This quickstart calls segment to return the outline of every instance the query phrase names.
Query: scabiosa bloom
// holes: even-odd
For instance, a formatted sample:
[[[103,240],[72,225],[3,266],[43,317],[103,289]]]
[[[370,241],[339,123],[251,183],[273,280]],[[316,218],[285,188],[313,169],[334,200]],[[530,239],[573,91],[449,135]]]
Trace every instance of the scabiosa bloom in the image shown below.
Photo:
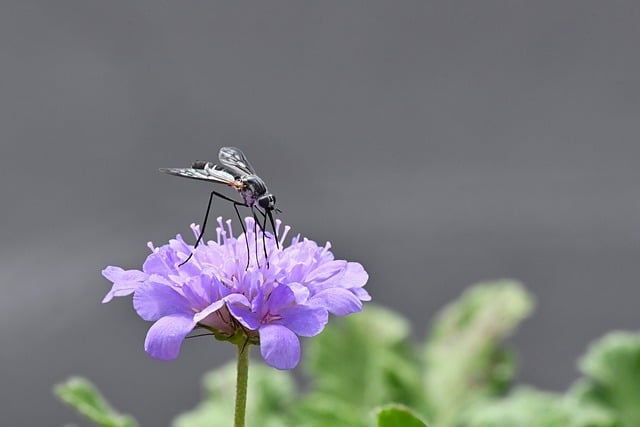
[[[285,226],[277,246],[274,234],[266,232],[266,256],[262,246],[262,231],[254,232],[254,219],[250,217],[245,220],[247,233],[234,237],[230,219],[225,224],[218,217],[217,241],[210,241],[195,248],[184,242],[180,235],[160,247],[148,245],[152,252],[143,264],[142,271],[109,266],[101,273],[114,284],[102,303],[110,302],[111,298],[133,294],[133,305],[139,316],[145,320],[155,322],[149,330],[145,342],[145,350],[154,358],[168,360],[178,357],[182,341],[195,327],[203,327],[213,332],[218,339],[231,340],[243,339],[252,344],[259,344],[262,356],[269,365],[279,369],[292,369],[298,364],[300,357],[300,344],[298,336],[314,336],[322,331],[328,320],[329,313],[340,316],[360,311],[363,302],[372,299],[364,288],[369,276],[360,263],[334,259],[329,243],[322,247],[310,240],[293,237],[289,246],[284,245],[290,226]],[[194,235],[199,236],[199,226],[191,225]],[[193,251],[193,256],[186,264],[179,266]],[[280,236],[281,222],[277,220],[276,227]]]

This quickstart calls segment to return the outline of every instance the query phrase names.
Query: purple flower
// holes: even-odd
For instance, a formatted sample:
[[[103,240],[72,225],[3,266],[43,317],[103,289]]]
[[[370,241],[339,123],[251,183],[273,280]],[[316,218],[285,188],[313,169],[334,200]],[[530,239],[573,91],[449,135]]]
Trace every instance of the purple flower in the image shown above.
[[[284,247],[284,240],[291,228],[286,225],[277,246],[273,233],[265,233],[267,258],[262,247],[263,239],[260,229],[255,236],[253,217],[245,220],[247,232],[234,238],[230,219],[224,224],[218,217],[217,240],[202,244],[195,250],[178,235],[167,244],[157,248],[150,244],[151,253],[143,264],[142,271],[109,266],[101,274],[114,284],[102,303],[110,302],[111,298],[133,294],[133,305],[139,316],[145,320],[155,322],[148,331],[144,349],[154,358],[168,360],[177,358],[184,338],[196,327],[203,327],[213,332],[218,339],[235,340],[242,339],[252,344],[259,344],[263,358],[270,365],[279,369],[292,369],[298,364],[300,356],[299,336],[314,336],[322,331],[328,320],[329,313],[341,316],[360,311],[363,302],[372,299],[364,288],[369,276],[359,263],[335,260],[328,243],[322,248],[311,240],[294,237],[289,246]],[[194,235],[199,236],[199,227],[191,225]],[[276,227],[280,236],[281,222],[277,220]],[[192,258],[183,265],[179,266],[193,252]]]

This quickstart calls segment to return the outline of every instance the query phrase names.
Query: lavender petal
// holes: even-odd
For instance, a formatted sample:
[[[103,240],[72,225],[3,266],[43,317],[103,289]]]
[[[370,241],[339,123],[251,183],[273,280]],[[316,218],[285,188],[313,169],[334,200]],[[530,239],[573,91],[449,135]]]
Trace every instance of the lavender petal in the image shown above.
[[[348,288],[346,289],[360,288],[364,286],[368,280],[369,277],[363,266],[359,263],[355,262],[348,262],[346,267],[345,274],[341,277],[340,282],[341,287]]]
[[[292,331],[285,327],[280,325],[270,324],[261,327],[259,331],[260,339],[260,348],[262,356],[266,363],[275,368],[281,370],[292,369],[296,367],[300,358],[300,343],[298,337]]]
[[[330,279],[340,273],[346,268],[347,262],[343,260],[332,260],[334,261],[329,261],[322,264],[318,267],[310,272],[305,278],[305,282],[310,283],[321,283],[326,281]]]
[[[181,314],[177,314],[163,317],[155,322],[148,331],[145,341],[144,347],[146,352],[154,358],[162,360],[172,360],[178,357],[182,343],[187,334],[195,327],[196,323],[191,316]]]
[[[361,311],[362,307],[362,302],[353,293],[348,290],[339,288],[331,288],[319,292],[309,299],[309,303],[324,308],[334,315],[342,316]]]
[[[133,302],[134,308],[140,317],[149,321],[155,321],[165,316],[180,313],[193,313],[186,298],[176,291],[172,286],[148,281],[138,289],[133,298]]]
[[[144,272],[137,270],[123,270],[122,268],[114,266],[108,266],[102,271],[102,275],[114,284],[111,289],[107,294],[102,301],[102,303],[106,303],[110,301],[115,297],[125,296],[135,292],[135,291],[145,280],[148,276]]]
[[[294,306],[284,309],[280,313],[283,319],[279,322],[298,335],[308,337],[316,335],[323,330],[328,321],[328,311],[322,307]]]

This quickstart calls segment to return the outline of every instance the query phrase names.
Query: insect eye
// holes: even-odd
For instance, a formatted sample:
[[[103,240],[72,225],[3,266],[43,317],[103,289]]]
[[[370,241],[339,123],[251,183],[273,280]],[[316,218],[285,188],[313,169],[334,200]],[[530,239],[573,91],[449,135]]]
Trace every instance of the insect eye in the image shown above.
[[[258,204],[264,209],[273,209],[273,208],[275,204],[275,197],[272,195],[270,195],[259,199]]]

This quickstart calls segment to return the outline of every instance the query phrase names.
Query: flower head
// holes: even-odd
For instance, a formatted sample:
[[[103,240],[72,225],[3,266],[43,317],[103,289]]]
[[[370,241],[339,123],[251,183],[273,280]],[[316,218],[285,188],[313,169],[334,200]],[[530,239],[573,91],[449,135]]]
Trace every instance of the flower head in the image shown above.
[[[160,247],[149,246],[152,252],[143,264],[142,271],[109,266],[101,273],[114,284],[102,302],[109,302],[112,298],[133,294],[133,305],[139,316],[145,320],[155,322],[148,331],[144,349],[154,358],[168,360],[178,357],[182,341],[196,327],[206,327],[219,338],[232,340],[240,337],[250,343],[259,344],[263,358],[270,365],[279,369],[292,369],[298,364],[300,356],[299,336],[314,336],[322,331],[328,320],[329,313],[340,316],[360,311],[363,302],[372,299],[363,287],[369,278],[361,264],[334,259],[329,243],[321,247],[311,240],[294,237],[288,246],[283,245],[291,227],[286,225],[277,245],[273,234],[265,232],[263,249],[263,231],[255,230],[253,217],[245,220],[247,232],[234,237],[230,219],[224,223],[218,217],[217,240],[202,244],[195,249],[184,242],[180,235]],[[276,221],[276,234],[280,236],[281,221]],[[192,225],[193,234],[199,236],[199,227]],[[191,260],[180,266],[192,254]]]

